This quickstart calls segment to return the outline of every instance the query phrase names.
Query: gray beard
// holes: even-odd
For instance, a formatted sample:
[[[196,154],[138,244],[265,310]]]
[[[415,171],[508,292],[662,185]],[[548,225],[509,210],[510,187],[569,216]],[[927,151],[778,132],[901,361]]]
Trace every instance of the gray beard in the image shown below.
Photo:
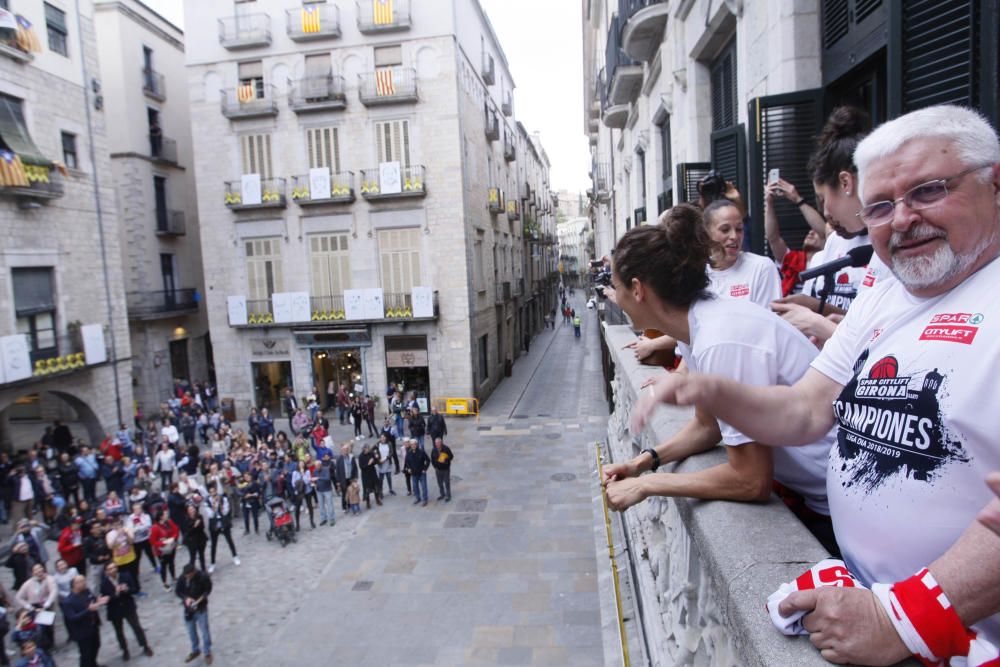
[[[947,241],[947,235],[937,233],[927,225],[922,225],[905,234],[894,232],[889,243],[890,252],[902,241],[918,238],[927,238],[939,236],[947,242],[930,255],[906,258],[891,257],[890,269],[898,280],[908,289],[924,289],[945,283],[967,271],[996,239],[997,229],[993,226],[991,235],[985,238],[967,253],[956,254]]]

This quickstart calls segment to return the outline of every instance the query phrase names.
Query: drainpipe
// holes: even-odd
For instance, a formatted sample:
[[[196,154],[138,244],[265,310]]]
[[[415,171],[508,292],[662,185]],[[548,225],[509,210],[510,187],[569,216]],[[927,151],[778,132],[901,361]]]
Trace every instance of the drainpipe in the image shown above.
[[[111,294],[108,262],[103,219],[103,211],[101,203],[92,120],[89,80],[85,57],[80,0],[74,0],[77,18],[78,40],[80,47],[81,71],[84,90],[88,140],[88,152],[92,170],[93,188],[98,234],[100,240],[101,262],[104,284],[105,299],[108,311],[108,325],[111,342],[111,364],[114,386],[117,424],[124,423],[121,401],[121,393],[117,366],[118,360],[117,355],[115,329],[115,312]]]

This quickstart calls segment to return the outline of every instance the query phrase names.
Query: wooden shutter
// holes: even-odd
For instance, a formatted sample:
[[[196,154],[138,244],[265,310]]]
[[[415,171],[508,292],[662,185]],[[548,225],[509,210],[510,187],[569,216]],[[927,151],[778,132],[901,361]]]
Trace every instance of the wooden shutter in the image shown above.
[[[325,127],[323,128],[310,128],[306,130],[307,149],[309,168],[327,167],[334,173],[340,172],[339,140],[337,127]]]
[[[272,177],[271,145],[270,135],[243,135],[241,139],[243,174],[259,174],[262,179],[268,179]]]
[[[305,55],[305,76],[310,78],[315,77],[326,77],[332,75],[332,67],[330,53]]]
[[[712,127],[713,131],[721,130],[735,125],[738,117],[737,112],[737,102],[738,98],[737,87],[736,41],[734,37],[711,64],[710,73],[712,116]]]
[[[752,224],[749,231],[751,248],[754,252],[763,253],[765,249],[763,192],[770,169],[779,169],[782,178],[794,184],[802,197],[815,207],[815,195],[807,164],[823,122],[823,92],[820,88],[786,94],[756,98],[749,102],[750,136],[750,170],[748,191],[741,193],[749,200]],[[810,229],[799,208],[784,199],[777,199],[775,204],[781,235],[791,249],[798,249]]]
[[[408,294],[413,286],[420,285],[420,245],[421,241],[419,229],[400,229],[396,230],[379,230],[378,237],[380,259],[381,281],[383,289],[386,293],[399,293]]]
[[[379,163],[398,161],[404,167],[410,166],[409,132],[407,119],[376,123],[376,149]]]
[[[345,289],[350,289],[350,268],[348,246],[348,237],[347,233],[310,236],[309,248],[312,296],[330,296],[341,295]]]
[[[740,124],[723,130],[713,132],[711,136],[712,161],[712,169],[728,181],[732,182],[744,197],[747,197],[746,157],[746,150],[744,126]]]
[[[268,300],[274,292],[283,292],[283,281],[281,273],[281,238],[269,238],[249,240],[245,242],[246,262],[248,281],[248,299],[253,300]]]

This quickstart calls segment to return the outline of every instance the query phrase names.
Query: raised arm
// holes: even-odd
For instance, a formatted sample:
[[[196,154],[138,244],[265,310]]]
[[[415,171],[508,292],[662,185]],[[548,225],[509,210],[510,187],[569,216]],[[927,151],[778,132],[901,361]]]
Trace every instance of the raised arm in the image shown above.
[[[777,183],[765,187],[764,191],[765,211],[765,235],[775,260],[780,264],[783,260],[789,249],[780,232],[779,222],[777,216],[774,205],[775,191],[780,188]]]

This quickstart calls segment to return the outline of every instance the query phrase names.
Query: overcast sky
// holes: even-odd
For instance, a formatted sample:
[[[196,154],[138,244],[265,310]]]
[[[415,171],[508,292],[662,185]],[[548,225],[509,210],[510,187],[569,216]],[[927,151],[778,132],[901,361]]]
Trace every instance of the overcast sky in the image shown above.
[[[489,17],[507,58],[515,83],[515,117],[523,123],[529,132],[539,132],[551,164],[551,184],[554,189],[581,191],[589,187],[589,155],[583,125],[582,62],[580,0],[479,0]],[[142,0],[149,6],[183,27],[183,0]]]

